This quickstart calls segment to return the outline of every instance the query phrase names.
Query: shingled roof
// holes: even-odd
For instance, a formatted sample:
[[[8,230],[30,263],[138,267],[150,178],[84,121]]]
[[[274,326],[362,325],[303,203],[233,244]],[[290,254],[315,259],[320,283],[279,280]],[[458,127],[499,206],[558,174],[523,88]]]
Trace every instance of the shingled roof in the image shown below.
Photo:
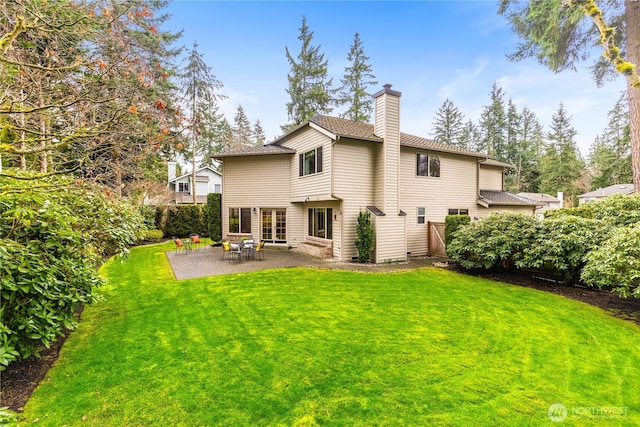
[[[374,134],[374,125],[325,115],[316,115],[308,121],[297,126],[267,145],[260,147],[251,147],[233,151],[224,152],[213,156],[217,158],[232,157],[254,155],[295,153],[295,151],[287,149],[281,146],[288,136],[294,133],[301,128],[311,124],[318,126],[336,137],[382,143],[384,139]],[[400,132],[400,142],[401,146],[434,151],[459,154],[486,159],[482,164],[504,167],[511,167],[511,165],[493,160],[487,159],[487,155],[414,135]]]
[[[481,190],[478,201],[489,206],[503,205],[522,206],[535,206],[540,204],[533,200],[503,191]]]
[[[374,125],[335,117],[320,115],[316,115],[309,121],[339,137],[377,142],[383,142],[383,139],[374,134]],[[457,153],[486,159],[486,155],[435,141],[417,136],[401,132],[400,137],[400,142],[401,146],[449,153]]]
[[[266,155],[281,154],[295,154],[295,150],[284,147],[277,145],[262,145],[264,146],[246,147],[237,150],[233,150],[222,152],[211,157],[215,158],[239,157],[248,156]]]

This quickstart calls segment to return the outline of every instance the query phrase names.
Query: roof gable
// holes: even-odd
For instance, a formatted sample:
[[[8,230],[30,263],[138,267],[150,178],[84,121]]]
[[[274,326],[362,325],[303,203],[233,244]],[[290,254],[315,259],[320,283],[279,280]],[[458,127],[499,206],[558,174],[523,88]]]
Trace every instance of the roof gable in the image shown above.
[[[206,166],[196,169],[196,175],[201,174],[204,170],[204,172],[208,171],[212,173],[221,177],[221,173],[214,169],[209,166]],[[190,172],[180,176],[170,179],[169,182],[176,182],[187,177],[188,177],[192,176],[192,172]]]

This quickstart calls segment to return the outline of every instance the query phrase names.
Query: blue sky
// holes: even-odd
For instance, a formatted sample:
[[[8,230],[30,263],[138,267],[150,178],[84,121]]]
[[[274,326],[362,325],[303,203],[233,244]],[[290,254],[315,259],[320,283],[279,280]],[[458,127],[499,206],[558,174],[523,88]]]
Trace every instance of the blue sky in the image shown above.
[[[182,44],[190,48],[196,40],[205,60],[225,86],[220,92],[229,98],[221,103],[221,109],[231,122],[238,106],[242,105],[251,123],[260,118],[269,140],[280,134],[280,125],[288,122],[286,110],[289,66],[285,54],[285,45],[294,56],[300,51],[299,30],[303,14],[314,34],[313,45],[319,46],[329,63],[329,73],[337,87],[348,63],[346,57],[357,31],[379,85],[370,89],[373,94],[387,82],[401,92],[401,127],[403,132],[430,137],[434,115],[446,98],[450,98],[466,117],[477,123],[483,107],[490,102],[491,85],[495,82],[505,90],[505,103],[510,97],[520,109],[525,106],[534,111],[547,131],[553,115],[561,101],[572,118],[573,127],[578,131],[576,141],[584,157],[594,139],[607,125],[607,114],[626,87],[622,77],[598,89],[585,66],[578,70],[555,74],[531,60],[513,63],[506,60],[506,54],[513,52],[518,42],[503,17],[496,14],[497,1],[268,1],[213,1],[173,0],[165,11],[173,16],[164,26],[171,31],[183,30]]]

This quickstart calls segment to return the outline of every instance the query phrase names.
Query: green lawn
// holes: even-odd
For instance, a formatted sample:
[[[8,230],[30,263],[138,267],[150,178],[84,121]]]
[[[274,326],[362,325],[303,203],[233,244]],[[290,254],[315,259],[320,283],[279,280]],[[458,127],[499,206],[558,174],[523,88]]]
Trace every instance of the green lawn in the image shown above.
[[[21,419],[28,424],[37,419],[39,425],[125,426],[294,425],[446,425],[474,426],[555,425],[546,414],[551,404],[563,403],[569,412],[564,425],[640,425],[640,327],[608,316],[596,308],[550,294],[431,268],[400,273],[364,273],[294,268],[180,281],[175,281],[163,251],[171,247],[165,244],[133,249],[129,261],[110,261],[102,270],[111,283],[101,290],[106,300],[84,310],[82,324],[66,343],[57,363],[31,398]],[[586,408],[627,412],[622,416],[589,419]]]

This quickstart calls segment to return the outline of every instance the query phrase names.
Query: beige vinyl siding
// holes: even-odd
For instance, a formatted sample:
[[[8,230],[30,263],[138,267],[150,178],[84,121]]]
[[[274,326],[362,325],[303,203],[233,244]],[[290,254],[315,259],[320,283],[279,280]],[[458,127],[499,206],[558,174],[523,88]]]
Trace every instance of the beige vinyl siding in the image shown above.
[[[383,263],[389,261],[402,261],[406,260],[407,248],[407,241],[405,238],[406,229],[405,216],[401,216],[395,215],[391,215],[374,217],[375,238],[374,263]]]
[[[479,190],[488,190],[503,191],[503,168],[491,166],[481,165],[480,168],[480,181]]]
[[[357,250],[355,246],[357,218],[360,211],[365,211],[367,206],[374,205],[374,160],[376,148],[380,145],[373,142],[355,141],[341,138],[333,147],[333,166],[334,176],[333,191],[335,196],[342,199],[341,213],[339,217],[341,233],[339,242],[336,242],[336,233],[334,229],[334,254],[339,248],[341,261],[350,261],[352,257],[357,256]]]
[[[414,256],[427,255],[427,221],[444,222],[450,208],[467,209],[471,212],[476,206],[477,195],[476,188],[476,158],[446,153],[431,152],[407,148],[401,148],[400,208],[406,213],[407,250]],[[416,176],[416,162],[417,152],[440,157],[440,177]],[[417,224],[417,207],[425,207],[425,224]]]
[[[260,233],[259,227],[260,223],[259,207],[276,208],[287,208],[287,238],[289,239],[302,227],[296,225],[289,200],[289,164],[291,155],[271,155],[265,156],[231,157],[223,160],[223,186],[224,190],[222,194],[223,238],[228,231],[229,208],[258,208],[257,212],[252,214],[252,236],[257,239]]]
[[[307,198],[311,201],[324,200],[329,200],[331,197],[331,139],[313,128],[307,128],[299,133],[296,137],[286,141],[283,145],[288,148],[296,150],[296,154],[290,157],[290,180],[291,184],[290,193],[291,200],[301,202]],[[299,176],[299,155],[316,148],[322,146],[322,172],[304,176]]]
[[[379,152],[376,161],[376,184],[375,205],[384,212],[398,210],[399,180],[398,175],[399,167],[400,145],[400,100],[397,96],[382,95],[376,99],[377,104],[376,115],[383,115],[380,117],[376,117],[376,123],[382,124],[376,127],[376,135],[385,139],[382,145],[378,146]]]

